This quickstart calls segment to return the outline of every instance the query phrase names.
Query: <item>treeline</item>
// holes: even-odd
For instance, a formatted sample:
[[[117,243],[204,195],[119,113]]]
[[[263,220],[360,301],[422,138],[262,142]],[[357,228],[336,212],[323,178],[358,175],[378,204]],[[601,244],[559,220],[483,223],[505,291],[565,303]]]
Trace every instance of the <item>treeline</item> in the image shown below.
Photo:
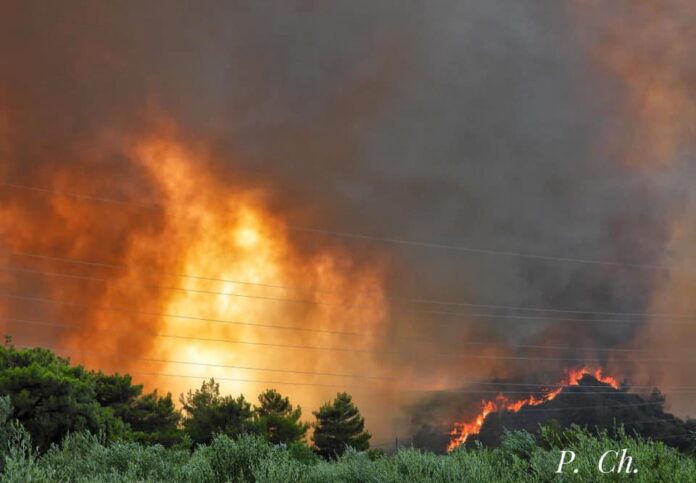
[[[146,393],[126,375],[107,375],[76,366],[45,349],[17,349],[8,344],[0,349],[0,482],[51,482],[251,482],[316,483],[329,482],[430,482],[473,481],[478,482],[597,481],[597,460],[608,449],[626,448],[641,472],[631,478],[637,481],[696,481],[696,459],[661,443],[628,436],[620,427],[610,435],[605,431],[591,431],[575,426],[565,430],[555,425],[541,426],[537,435],[525,431],[505,432],[498,448],[462,447],[445,457],[407,447],[390,456],[367,450],[369,441],[363,419],[347,394],[342,394],[313,413],[315,417],[313,439],[307,443],[308,424],[301,421],[301,409],[273,389],[263,392],[254,405],[242,397],[221,395],[217,383],[211,380],[181,396],[181,411],[177,410],[170,394]],[[555,475],[561,450],[572,450],[578,455],[574,465],[580,474]],[[619,475],[608,475],[610,481],[626,478]]]
[[[303,411],[274,389],[269,389],[258,396],[257,402],[253,403],[240,396],[221,395],[218,382],[213,379],[203,382],[201,387],[180,396],[180,410],[176,407],[171,394],[161,395],[156,391],[144,394],[142,385],[134,384],[130,375],[110,374],[88,370],[43,348],[17,349],[8,341],[0,349],[0,394],[8,398],[5,419],[19,423],[29,433],[33,446],[42,452],[61,442],[69,433],[88,432],[109,441],[127,441],[149,445],[158,444],[168,448],[191,449],[198,445],[209,445],[217,434],[237,439],[240,435],[255,435],[274,445],[285,445],[298,455],[312,452],[326,459],[338,458],[349,447],[361,452],[369,449],[370,434],[364,429],[364,420],[348,393],[340,393],[313,413],[313,424],[301,421]],[[306,439],[310,426],[314,429],[310,442]]]

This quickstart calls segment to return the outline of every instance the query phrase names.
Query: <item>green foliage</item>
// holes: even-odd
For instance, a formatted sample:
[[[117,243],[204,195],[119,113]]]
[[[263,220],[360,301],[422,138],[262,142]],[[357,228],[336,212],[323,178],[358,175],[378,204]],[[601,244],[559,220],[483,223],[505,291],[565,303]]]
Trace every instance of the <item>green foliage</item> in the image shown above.
[[[179,430],[180,413],[176,410],[170,393],[161,398],[156,391],[142,395],[143,385],[134,385],[130,375],[105,375],[100,372],[95,375],[95,388],[97,401],[104,407],[112,408],[116,416],[128,425],[132,431],[132,439],[140,442],[153,444],[158,443],[168,447],[182,442],[184,434]]]
[[[544,425],[540,427],[540,442],[541,446],[547,449],[560,448],[566,448],[578,443],[577,439],[578,433],[574,431],[570,431],[564,430],[558,421],[554,420],[550,420]]]
[[[0,399],[0,470],[4,469],[5,458],[9,456],[14,448],[31,448],[30,436],[17,420],[11,420],[12,408],[9,396],[2,396]]]
[[[287,445],[287,449],[289,454],[291,458],[301,463],[308,464],[314,464],[318,462],[319,458],[315,452],[306,444],[303,440],[302,442],[298,442]]]
[[[298,461],[287,451],[280,450],[276,448],[265,457],[256,463],[253,474],[254,481],[268,483],[294,483],[302,481],[307,471],[307,467]]]
[[[70,366],[67,360],[59,357],[47,350],[38,348],[34,349],[18,350],[9,345],[0,347],[0,393],[9,395],[13,409],[10,417],[19,421],[31,435],[33,443],[42,450],[47,449],[51,443],[59,441],[70,431],[84,431],[101,432],[111,439],[127,436],[128,430],[127,426],[115,416],[111,408],[102,407],[96,399],[95,380],[91,373],[80,366]]]
[[[254,408],[254,425],[267,441],[274,444],[288,444],[298,442],[303,440],[308,429],[309,425],[300,421],[302,412],[300,407],[294,408],[290,403],[288,398],[281,396],[275,389],[269,389],[258,396],[260,404]]]
[[[449,455],[442,456],[407,448],[394,455],[371,459],[368,453],[349,448],[338,459],[326,461],[316,458],[305,461],[295,458],[291,446],[271,445],[258,435],[242,435],[234,439],[222,434],[217,435],[209,445],[200,445],[192,452],[155,445],[147,446],[132,442],[113,442],[84,433],[72,434],[43,454],[33,452],[27,438],[19,438],[9,444],[4,472],[0,476],[1,482],[168,482],[258,482],[277,483],[370,482],[447,482],[460,481],[483,482],[563,482],[626,481],[626,475],[600,475],[595,467],[599,456],[608,449],[627,448],[640,472],[630,477],[631,481],[644,482],[662,481],[687,482],[696,481],[696,459],[658,442],[648,442],[628,437],[619,430],[616,440],[603,433],[595,435],[575,426],[560,437],[568,446],[542,446],[527,432],[507,432],[499,449],[461,448]],[[561,449],[574,450],[578,456],[573,464],[580,470],[576,476],[569,471],[562,475],[555,475]]]
[[[51,444],[60,442],[68,432],[90,431],[95,434],[101,434],[109,440],[124,439],[171,446],[182,442],[183,434],[178,427],[180,416],[169,394],[162,398],[155,392],[143,395],[141,385],[134,385],[129,375],[109,375],[86,370],[83,366],[71,366],[68,360],[57,356],[50,351],[38,348],[18,349],[7,343],[0,347],[0,393],[9,395],[12,408],[9,418],[18,420],[31,435],[32,441],[41,451],[47,450]]]
[[[210,446],[209,460],[215,475],[215,481],[223,482],[228,481],[254,481],[253,474],[261,460],[268,458],[274,449],[261,437],[252,435],[241,435],[236,439],[232,439],[223,434],[217,434]]]
[[[313,440],[315,449],[319,455],[327,459],[341,456],[348,446],[360,451],[368,450],[370,434],[364,430],[364,420],[360,415],[358,408],[353,404],[351,396],[346,393],[339,393],[333,402],[324,404],[319,410],[313,413],[317,420],[314,426]]]
[[[521,431],[511,432],[505,429],[503,438],[501,442],[501,449],[512,456],[516,456],[520,458],[527,459],[532,455],[536,448],[536,441],[533,435],[526,431]]]
[[[498,449],[461,447],[445,457],[409,448],[390,455],[368,449],[370,435],[364,429],[364,421],[348,394],[342,393],[315,412],[314,449],[309,449],[304,438],[308,427],[300,421],[301,409],[274,390],[265,391],[254,408],[242,397],[221,396],[218,384],[212,379],[203,383],[200,389],[181,396],[186,416],[181,422],[170,395],[161,398],[156,392],[147,394],[126,375],[107,375],[88,371],[42,349],[18,350],[9,345],[0,348],[0,430],[0,482],[286,482],[290,483],[349,482],[451,482],[624,481],[626,475],[600,475],[596,467],[599,456],[606,451],[627,448],[639,473],[630,476],[633,481],[696,482],[696,459],[662,443],[631,438],[619,427],[593,433],[579,427],[564,429],[554,420],[540,428],[538,435],[525,432],[505,432]],[[555,474],[561,450],[573,450],[578,458],[572,463],[579,473]],[[696,421],[689,420],[686,429],[696,434]],[[687,444],[683,451],[694,450]]]
[[[203,382],[201,388],[181,395],[180,400],[185,416],[183,420],[183,427],[194,443],[201,444],[209,444],[217,433],[232,437],[255,431],[252,421],[253,412],[251,406],[241,394],[237,399],[230,396],[221,396],[218,383],[211,379]]]

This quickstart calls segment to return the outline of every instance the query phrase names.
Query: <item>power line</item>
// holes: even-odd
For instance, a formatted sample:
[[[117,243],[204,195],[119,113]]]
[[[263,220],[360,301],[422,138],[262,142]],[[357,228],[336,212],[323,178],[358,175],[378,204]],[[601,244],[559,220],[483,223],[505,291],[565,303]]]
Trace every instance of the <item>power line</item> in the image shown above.
[[[514,319],[541,322],[578,322],[601,323],[636,324],[641,321],[616,319],[601,319],[571,318],[567,317],[550,319],[540,319],[539,316],[506,314],[470,313],[439,311],[416,311],[416,313],[439,314],[443,315],[474,318]],[[324,303],[319,301],[291,299],[224,292],[194,289],[178,287],[143,284],[144,287],[166,290],[178,291],[206,295],[226,296],[271,301],[310,304],[351,308],[357,306],[353,305]],[[108,283],[110,279],[96,277],[30,269],[22,267],[0,266],[0,271],[15,272],[51,276],[62,278]],[[368,334],[341,332],[340,335],[351,335],[372,336]],[[455,322],[436,320],[435,323],[456,324]]]
[[[4,182],[0,182],[0,186],[19,190],[23,190],[41,193],[61,196],[84,200],[87,201],[96,201],[108,203],[112,203],[122,205],[133,205],[145,208],[158,209],[162,208],[161,204],[153,203],[146,203],[130,200],[120,200],[112,198],[92,196],[62,191],[57,191],[44,188],[18,184]]]
[[[129,371],[130,374],[134,374],[150,376],[158,376],[180,378],[189,378],[206,380],[211,378],[220,381],[226,381],[252,383],[272,384],[302,386],[337,387],[365,388],[378,389],[385,386],[369,386],[365,385],[359,386],[340,384],[316,383],[295,382],[287,381],[274,381],[238,378],[222,377],[207,375],[179,374],[137,371]],[[497,394],[501,391],[487,390],[444,390],[448,392],[475,394]],[[606,395],[621,394],[626,394],[616,390],[609,391],[583,391],[583,394],[602,394]],[[406,392],[439,392],[443,390],[416,390],[405,388],[389,388]],[[523,394],[528,395],[530,391],[503,391],[507,394]],[[283,372],[320,375],[317,373],[312,373],[288,370]],[[168,361],[160,361],[190,364],[199,364],[186,362]],[[579,387],[577,386],[556,386],[554,389],[570,387]],[[219,367],[236,367],[220,365]],[[260,370],[268,370],[266,369],[257,369]]]
[[[553,408],[546,408],[539,406],[525,406],[524,408],[525,412],[529,411],[540,412],[547,412],[573,410],[579,410],[596,409],[596,407],[586,405],[584,406],[565,407]],[[654,401],[654,402],[647,401],[640,403],[621,404],[613,405],[601,405],[602,409],[619,409],[627,407],[659,406],[665,405],[663,402]]]
[[[294,345],[227,339],[207,338],[156,333],[143,333],[152,337],[172,338],[186,340],[262,346],[308,350],[332,351],[352,353],[373,354],[370,350],[335,347],[309,346]],[[513,360],[536,361],[571,362],[586,363],[593,362],[600,363],[605,359],[595,358],[545,357],[513,356],[498,355],[466,354],[438,353],[434,358],[457,359],[464,359],[468,358],[492,360]],[[43,325],[59,327],[85,329],[84,327],[74,324],[67,324],[12,318],[2,318],[0,321]],[[633,362],[691,363],[695,361],[692,359],[632,359]],[[98,328],[90,330],[112,333],[119,333],[118,331],[113,331]],[[392,351],[393,354],[399,354],[399,351]],[[383,355],[386,351],[378,351]],[[124,330],[119,332],[126,333]]]
[[[92,267],[97,267],[118,270],[133,270],[133,268],[126,265],[117,264],[98,261],[93,261],[67,257],[60,257],[16,251],[4,251],[9,255],[14,256],[61,262]],[[155,272],[167,276],[191,279],[196,280],[256,286],[271,288],[294,290],[300,290],[289,286],[280,285],[229,279],[172,272],[161,272]],[[337,293],[335,292],[325,292],[328,293]]]
[[[646,420],[635,420],[623,421],[619,424],[623,426],[635,426],[645,424],[654,424],[666,422],[673,422],[677,421],[683,423],[684,421],[674,417],[672,418],[666,418]],[[617,423],[614,419],[612,422],[600,423],[594,422],[593,425],[601,427],[603,429],[607,429],[609,425]],[[662,438],[654,438],[647,436],[635,435],[637,436],[626,435],[629,437],[635,438],[636,436],[645,439],[664,439]],[[463,431],[454,434],[452,432],[440,434],[444,436],[455,436],[458,434],[463,434],[467,432]],[[468,433],[468,436],[473,437],[476,438],[480,436],[480,433]],[[498,414],[503,411],[496,411],[496,412],[489,413],[488,418],[493,414]],[[675,435],[666,438],[680,437]],[[688,437],[685,434],[684,437]],[[467,442],[469,440],[467,436]]]
[[[296,231],[344,238],[409,246],[414,247],[443,249],[485,255],[501,256],[567,263],[585,264],[666,271],[692,272],[692,270],[676,269],[663,265],[657,265],[588,259],[572,257],[557,256],[479,248],[435,242],[409,240],[400,238],[361,234],[310,227],[303,227],[292,225],[287,225],[288,229]],[[14,189],[75,198],[85,201],[94,201],[124,205],[132,205],[161,209],[162,205],[158,203],[145,203],[128,200],[122,200],[104,197],[99,197],[24,185],[0,182],[0,186]]]
[[[684,422],[675,417],[674,417],[672,418],[667,418],[647,420],[634,420],[622,421],[622,425],[632,426],[644,424],[649,424],[667,422],[673,422],[677,421]]]
[[[226,381],[250,383],[271,384],[301,386],[337,387],[367,389],[377,389],[384,388],[384,386],[365,385],[359,386],[355,386],[340,384],[308,383],[283,381],[271,381],[211,376],[205,375],[196,375],[171,373],[145,372],[133,371],[132,374],[136,374],[149,376],[196,379],[207,380],[211,378],[217,381]],[[626,395],[617,391],[587,391],[582,394],[603,395]],[[498,391],[484,390],[471,390],[469,391],[458,391],[458,393],[479,394],[498,394]],[[523,394],[527,395],[530,393],[523,391],[509,391],[505,394]],[[410,389],[393,388],[402,392],[421,392]],[[693,391],[680,391],[680,393],[686,392],[691,393]]]
[[[274,381],[223,377],[201,376],[186,374],[178,374],[166,373],[133,371],[132,373],[145,376],[168,377],[177,378],[200,379],[204,380],[213,379],[217,381],[223,381],[247,383],[253,383],[279,385],[301,386],[320,387],[335,387],[342,388],[346,387],[362,389],[375,389],[381,386],[367,385],[358,386],[332,383],[312,383],[302,382],[280,381]]]
[[[21,300],[34,301],[56,305],[65,305],[85,308],[89,308],[101,311],[125,313],[158,317],[224,324],[249,326],[263,328],[302,331],[306,332],[319,333],[342,335],[361,335],[355,333],[336,331],[325,329],[315,329],[296,326],[288,326],[264,324],[258,324],[246,322],[217,319],[186,315],[152,312],[144,311],[122,307],[101,306],[99,305],[89,304],[22,295],[0,291],[0,297],[4,297]]]
[[[88,354],[95,355],[103,358],[119,360],[134,360],[148,362],[165,363],[211,367],[236,369],[266,372],[275,372],[306,375],[338,377],[364,379],[395,380],[396,377],[373,376],[362,374],[330,373],[324,372],[301,371],[295,370],[233,365],[164,359],[136,357],[106,356],[102,353],[79,350],[79,355]],[[550,383],[546,384],[538,383],[522,383],[478,380],[461,380],[458,384],[467,385],[498,386],[507,387],[527,387],[535,389],[539,392],[564,388],[578,387],[578,384],[564,384]],[[650,389],[656,387],[653,385],[631,385],[627,389]],[[664,388],[664,390],[677,389],[691,389],[696,390],[696,386],[676,386]],[[24,348],[31,348],[36,347],[31,345],[20,345]],[[456,389],[443,389],[447,392],[456,392]],[[424,390],[424,392],[437,392],[441,390]],[[55,351],[65,349],[50,348]]]
[[[584,386],[577,384],[570,385],[557,384],[555,385],[537,385],[538,391],[533,391],[529,390],[525,391],[509,390],[485,390],[479,392],[486,392],[500,394],[520,394],[531,395],[534,393],[548,394],[548,393],[558,389],[583,389],[576,395],[594,394],[634,394],[626,391],[632,389],[654,389],[656,386],[631,386],[625,391],[620,389],[615,389],[599,391],[592,391],[586,390]],[[477,390],[449,388],[444,389],[434,389],[422,390],[419,392],[430,392],[435,393],[439,392],[452,393],[477,393]],[[692,386],[675,386],[673,387],[665,387],[664,390],[673,393],[696,393],[696,388]]]
[[[176,374],[136,371],[129,371],[133,374],[156,376],[211,379],[240,382],[295,385],[304,386],[343,387],[374,388],[380,388],[384,386],[347,386],[343,384],[308,383],[281,381],[272,381],[249,379],[221,377],[206,375]],[[329,373],[320,373],[305,371],[282,370],[228,365],[199,363],[187,361],[178,361],[158,359],[136,358],[108,357],[108,358],[121,360],[128,359],[183,364],[197,365],[265,371],[269,371],[311,375],[323,375],[345,377],[352,377],[369,378],[369,376],[363,376]],[[404,388],[390,388],[407,392],[445,392],[473,394],[501,394],[499,390],[446,389],[442,390],[419,390]],[[627,393],[617,390],[595,390],[589,391],[583,390],[581,394],[599,394],[610,395]],[[536,391],[501,391],[505,394],[523,394],[528,395],[532,392],[544,392],[543,388]],[[553,389],[546,388],[547,391],[552,390],[582,387],[577,385],[553,385]],[[615,407],[641,406],[645,405],[664,404],[660,402],[647,402],[638,404],[619,405]],[[681,386],[673,389],[680,393],[691,393],[694,388]],[[576,408],[544,408],[550,410],[584,409],[584,407]],[[482,381],[462,381],[462,383],[478,384]],[[653,386],[633,386],[632,389],[646,387]],[[539,389],[542,385],[532,385]],[[27,348],[33,348],[30,346],[23,346]],[[520,383],[516,385],[526,385]]]
[[[490,385],[506,387],[510,386],[519,387],[517,386],[536,388],[540,391],[551,389],[581,387],[577,384],[540,383],[519,383],[511,382],[493,381],[489,382],[480,380],[476,381],[465,381],[460,381],[461,384],[478,384],[488,386]],[[645,388],[651,389],[657,387],[653,385],[631,385],[626,388],[628,389]],[[685,389],[692,389],[696,390],[696,386],[677,386],[674,388]],[[591,373],[586,373],[593,377],[595,376]],[[456,389],[451,390],[456,392]]]
[[[323,229],[289,226],[291,230],[301,231],[318,234],[323,234],[337,237],[404,245],[411,246],[429,248],[435,248],[479,254],[488,255],[492,255],[560,262],[634,268],[665,271],[675,271],[692,273],[691,271],[674,269],[674,268],[662,265],[654,265],[608,261],[594,260],[578,258],[543,255],[518,252],[504,251],[488,249],[474,248],[465,246],[431,242],[407,240],[398,238],[392,238]]]
[[[243,294],[178,287],[148,284],[143,284],[142,286],[149,288],[207,295],[216,295],[254,299],[317,305],[344,307],[355,307],[339,303],[329,303],[313,300],[293,299]],[[106,278],[62,273],[29,269],[22,267],[0,266],[0,271],[14,272],[52,276],[56,277],[80,280],[94,281],[102,283],[108,283],[111,281]]]
[[[440,248],[481,254],[528,258],[543,260],[576,263],[616,266],[656,270],[677,270],[673,268],[666,266],[583,259],[491,250],[437,243],[389,238],[312,228],[289,226],[289,229],[294,230],[340,237],[432,248]],[[130,204],[160,209],[162,205],[80,195],[73,193],[64,193],[38,188],[0,183],[0,185],[21,189],[73,197],[80,199],[123,204]],[[660,317],[660,315],[644,314],[635,314],[616,312],[589,312],[559,309],[545,309],[487,305],[488,308],[553,312],[567,312],[593,314],[631,315],[637,317]],[[305,329],[296,327],[270,326],[240,323],[238,324],[273,328],[333,333],[345,335],[367,335],[362,334],[321,331],[316,329]],[[239,294],[224,294],[228,295],[271,300],[280,300],[288,302],[311,303],[322,303],[320,302],[245,295]],[[166,317],[199,319],[214,322],[237,324],[237,322],[225,321],[167,314],[153,314],[138,312],[142,314]],[[445,305],[484,306],[481,304],[453,303],[447,302],[409,299],[414,302]],[[493,314],[477,314],[481,316],[524,319],[533,317],[514,315],[506,316]],[[212,293],[205,291],[199,291],[174,287],[160,287],[171,290],[183,290],[200,293]],[[237,380],[241,382],[254,382],[276,384],[288,384],[282,382],[245,380]],[[253,283],[253,285],[277,288],[288,288],[276,285]],[[157,374],[166,377],[199,377],[201,376]],[[447,312],[430,312],[449,315],[473,315]],[[663,317],[686,318],[694,318],[695,316],[676,315]],[[605,320],[601,322],[611,322],[630,323],[633,321],[621,321]],[[112,308],[100,308],[100,310],[125,310]],[[554,346],[528,346],[540,348],[550,348]],[[321,350],[342,350],[338,348],[324,348]],[[253,370],[270,370],[257,368],[245,368]],[[547,358],[542,360],[569,360],[567,359],[551,359]],[[189,363],[178,361],[167,361],[174,363]],[[243,284],[248,282],[235,281],[231,282]],[[60,301],[50,301],[56,303],[68,303]],[[270,344],[258,343],[258,345],[274,345]],[[580,321],[588,321],[585,319],[574,319]],[[305,347],[313,349],[321,349],[316,347]],[[592,320],[592,322],[600,322],[600,320]],[[638,421],[630,424],[636,424],[642,421]],[[247,343],[238,341],[235,343]],[[528,360],[531,358],[522,358]]]
[[[644,321],[629,320],[621,319],[596,319],[563,317],[559,318],[540,318],[539,316],[529,315],[501,314],[475,314],[458,312],[438,311],[420,311],[420,313],[451,316],[455,316],[462,319],[473,318],[489,318],[498,319],[497,322],[508,321],[505,319],[536,322],[572,322],[595,323],[624,324],[628,324],[633,325],[643,323]],[[672,324],[687,325],[691,325],[684,322],[672,322]],[[440,320],[436,320],[435,323],[455,323]]]
[[[641,322],[633,320],[570,318],[541,319],[537,316],[504,314],[479,314],[432,311],[424,311],[423,313],[431,313],[473,318],[484,318],[503,319],[501,321],[508,321],[505,319],[514,319],[533,322],[573,322],[596,323],[637,324]],[[323,304],[319,302],[270,297],[252,296],[245,294],[240,294],[192,289],[180,287],[173,287],[153,285],[142,285],[151,288],[179,291],[190,293],[247,298],[283,302],[297,302],[322,305],[345,306],[340,304]],[[53,276],[62,278],[92,281],[107,284],[109,280],[104,278],[28,269],[21,267],[0,266],[0,271],[4,271]],[[223,322],[238,325],[256,326],[266,328],[290,330],[310,331],[310,329],[293,326],[280,326],[264,324],[254,324],[245,322],[223,321],[201,317],[200,320],[211,322]],[[376,337],[379,335],[373,334],[342,331],[326,331],[324,332],[341,335],[368,337]],[[639,352],[650,352],[642,349],[616,349],[620,351]],[[540,346],[520,346],[518,347],[540,348],[551,347],[555,349],[564,348],[557,346]],[[460,326],[456,322],[437,320],[433,322]],[[390,337],[406,340],[423,340],[420,338],[408,338],[400,336],[392,336]],[[673,324],[688,325],[684,322],[676,322]]]
[[[11,293],[0,291],[0,297],[29,301],[34,301],[56,305],[65,305],[92,309],[109,312],[126,313],[156,317],[160,317],[233,325],[238,325],[268,329],[291,330],[306,332],[330,334],[335,335],[379,338],[379,334],[373,334],[356,332],[338,331],[327,329],[314,329],[295,326],[287,326],[218,319],[176,314],[150,312],[127,308],[104,306],[44,298]],[[505,347],[512,348],[554,350],[576,350],[576,347],[532,344],[506,344]],[[461,341],[458,345],[467,346],[488,346],[493,345],[497,342],[473,341]],[[625,353],[651,353],[652,351],[641,349],[618,348],[611,351]],[[421,342],[425,340],[436,342],[438,340],[412,337],[393,336],[389,335],[390,339],[417,341]],[[549,360],[561,360],[568,361],[573,359],[562,358],[558,359],[554,358]],[[591,360],[589,359],[575,359],[579,360]]]
[[[197,341],[206,342],[213,342],[233,344],[261,346],[309,350],[329,351],[353,353],[366,354],[371,351],[336,347],[307,346],[259,342],[253,341],[243,341],[231,339],[208,338],[167,334],[140,332],[148,336],[155,337]],[[33,320],[14,318],[0,318],[1,321],[16,323],[22,323],[67,328],[85,329],[84,327],[76,324],[67,324]],[[89,330],[115,334],[122,333],[120,334],[133,333],[124,331],[116,331],[98,328],[93,328]]]
[[[372,379],[385,380],[396,379],[392,377],[373,376],[362,374],[320,372],[304,371],[285,369],[269,368],[201,362],[175,360],[141,357],[105,356],[102,352],[98,352],[79,350],[73,357],[77,355],[81,356],[87,354],[97,356],[101,358],[116,360],[127,361],[133,360],[147,362],[177,364],[232,369],[266,372],[273,372],[304,375],[335,377],[363,379]],[[37,346],[23,344],[16,347],[29,349],[33,348]],[[59,349],[51,347],[54,352],[63,351],[67,351],[64,349]],[[71,357],[70,355],[63,357]]]
[[[274,381],[250,379],[222,377],[181,374],[135,371],[129,371],[133,374],[149,376],[196,379],[214,379],[218,381],[224,381],[248,383],[302,386],[325,387],[347,387],[342,384],[310,383],[305,383],[285,381]],[[594,409],[592,406],[586,406],[555,408],[529,407],[525,406],[524,411],[550,411]],[[638,420],[623,423],[630,426],[664,422],[674,422],[678,418],[664,418],[666,419]],[[657,405],[664,404],[660,402],[644,402],[640,403],[624,404],[602,407],[612,409],[621,409],[629,407],[635,407]],[[583,391],[583,394],[619,394],[619,391],[603,392],[589,391]],[[267,371],[273,371],[273,369],[267,369],[251,368],[236,366],[219,366],[222,367],[229,367]],[[287,372],[303,374],[321,374],[299,371],[278,370],[281,372]],[[196,363],[173,361],[158,361],[161,362],[169,362],[202,365],[210,365]],[[351,386],[359,388],[378,388],[381,386]],[[465,391],[471,393],[494,392],[492,391]],[[556,388],[576,387],[578,386],[559,386]],[[680,437],[677,435],[659,439]],[[527,392],[515,391],[515,393],[520,393],[527,394]],[[351,377],[353,376],[339,375],[342,377]],[[496,411],[497,414],[505,411]],[[451,437],[451,432],[446,434]],[[336,374],[324,374],[327,375],[338,375]],[[511,393],[509,390],[505,393]]]
[[[655,314],[635,312],[595,311],[555,308],[524,307],[507,305],[444,301],[400,296],[385,297],[388,300],[420,304],[482,308],[497,310],[509,310],[548,313],[560,313],[594,315],[610,315],[640,318],[663,318],[686,319],[691,320],[696,319],[696,314]],[[133,270],[133,266],[121,265],[73,258],[59,257],[16,251],[5,251],[9,255],[14,256],[61,262],[93,267],[98,267],[122,270]],[[206,281],[292,290],[312,290],[309,288],[301,288],[284,285],[263,283],[188,274],[183,273],[155,272],[167,276]],[[508,318],[513,316],[504,314],[471,314],[454,312],[420,311],[419,313],[437,313],[452,315]],[[289,299],[276,299],[286,301],[308,303],[312,303],[317,301]],[[341,294],[341,292],[329,291],[315,291],[316,293]],[[359,307],[365,305],[348,305],[336,304],[347,307]],[[588,319],[560,319],[572,321],[584,321]],[[87,276],[70,275],[75,278],[87,278]],[[224,292],[220,293],[209,291],[212,293],[230,295]],[[517,315],[514,317],[534,317]],[[232,294],[236,296],[247,296],[240,294]],[[95,279],[102,280],[106,279],[95,277]],[[183,289],[182,290],[193,291],[193,289]],[[275,299],[270,296],[265,299]]]

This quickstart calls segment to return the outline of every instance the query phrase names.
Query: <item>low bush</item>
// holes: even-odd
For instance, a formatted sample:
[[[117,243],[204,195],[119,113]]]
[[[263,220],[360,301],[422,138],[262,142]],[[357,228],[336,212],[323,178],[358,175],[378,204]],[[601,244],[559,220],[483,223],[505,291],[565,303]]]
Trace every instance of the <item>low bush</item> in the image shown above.
[[[696,459],[661,443],[633,439],[620,431],[615,439],[605,433],[593,434],[579,426],[563,431],[541,431],[538,437],[525,432],[506,432],[500,447],[491,449],[481,447],[461,448],[444,457],[411,448],[402,449],[395,454],[378,457],[349,448],[337,460],[327,461],[318,458],[302,444],[271,445],[258,435],[241,435],[235,438],[220,433],[207,445],[200,445],[191,450],[121,441],[114,441],[84,432],[71,434],[41,454],[32,447],[28,434],[21,426],[2,417],[4,400],[0,398],[0,441],[3,468],[0,478],[2,482],[228,482],[292,483],[353,482],[450,482],[454,481],[501,482],[622,481],[627,475],[616,474],[600,475],[596,467],[599,456],[609,449],[627,448],[639,472],[631,476],[633,481],[646,482],[658,481],[685,482],[696,481]],[[556,475],[561,449],[572,450],[578,455],[573,467],[579,471]]]

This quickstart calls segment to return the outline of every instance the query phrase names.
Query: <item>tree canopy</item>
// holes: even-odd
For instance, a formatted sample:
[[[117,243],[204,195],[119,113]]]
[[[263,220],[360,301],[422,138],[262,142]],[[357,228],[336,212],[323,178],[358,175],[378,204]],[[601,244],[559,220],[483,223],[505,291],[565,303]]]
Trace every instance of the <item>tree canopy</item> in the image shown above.
[[[370,433],[364,431],[364,419],[348,394],[344,392],[338,393],[334,401],[325,403],[318,411],[313,413],[317,420],[314,426],[313,439],[315,450],[320,456],[329,459],[336,458],[342,455],[349,446],[361,452],[369,448]]]
[[[242,395],[236,398],[229,396],[220,396],[219,384],[213,378],[202,383],[201,388],[194,391],[190,390],[186,395],[181,395],[180,402],[185,415],[183,419],[183,427],[194,443],[207,444],[211,442],[215,434],[219,433],[233,437],[244,433],[253,432],[252,420],[253,412],[251,405]]]
[[[91,371],[80,365],[72,365],[69,359],[60,357],[49,350],[40,348],[18,349],[8,343],[0,346],[0,394],[5,396],[0,409],[0,420],[15,422],[26,430],[34,447],[44,452],[53,444],[61,442],[67,434],[87,431],[111,441],[122,440],[170,446],[197,444],[210,444],[218,433],[234,439],[244,434],[256,434],[272,444],[288,446],[292,451],[305,457],[312,454],[305,437],[311,424],[301,421],[303,411],[275,389],[268,389],[258,396],[258,403],[254,406],[242,396],[221,395],[219,383],[212,379],[204,381],[199,388],[180,395],[180,411],[175,405],[170,393],[160,397],[157,391],[144,393],[143,386],[134,382],[129,374],[106,374],[100,371]],[[347,393],[339,393],[333,402],[326,403],[315,413],[313,448],[316,453],[326,458],[334,458],[342,454],[348,446],[360,451],[369,448],[370,434],[364,431],[364,420]]]
[[[150,393],[143,394],[143,385],[133,385],[131,375],[106,375],[100,372],[95,374],[96,390],[96,399],[103,406],[112,408],[115,415],[128,425],[132,431],[133,439],[143,442],[152,443],[158,443],[169,446],[179,443],[182,439],[182,434],[178,427],[181,416],[174,404],[170,393],[160,397],[156,390]]]
[[[181,436],[178,427],[179,415],[169,394],[162,398],[155,392],[143,395],[141,385],[133,385],[129,375],[108,375],[90,371],[79,365],[71,365],[69,359],[62,358],[48,350],[39,348],[19,349],[9,344],[0,347],[0,393],[8,395],[12,409],[8,418],[19,422],[30,433],[33,443],[43,450],[62,439],[68,432],[89,431],[95,434],[102,434],[108,439],[131,439],[168,445],[178,442]]]
[[[294,408],[290,402],[288,397],[284,397],[273,389],[269,389],[259,395],[258,399],[260,404],[254,408],[254,413],[255,426],[264,437],[270,442],[276,444],[288,444],[302,441],[310,425],[300,421],[302,412],[300,407]]]
[[[48,448],[51,443],[59,441],[69,432],[85,430],[95,433],[101,433],[110,439],[126,436],[127,426],[114,413],[113,409],[100,405],[96,398],[96,381],[92,374],[81,366],[71,366],[68,360],[59,357],[47,350],[38,348],[19,350],[10,345],[5,345],[0,350],[0,394],[9,395],[12,408],[9,418],[20,422],[31,435],[33,443],[43,450]]]

